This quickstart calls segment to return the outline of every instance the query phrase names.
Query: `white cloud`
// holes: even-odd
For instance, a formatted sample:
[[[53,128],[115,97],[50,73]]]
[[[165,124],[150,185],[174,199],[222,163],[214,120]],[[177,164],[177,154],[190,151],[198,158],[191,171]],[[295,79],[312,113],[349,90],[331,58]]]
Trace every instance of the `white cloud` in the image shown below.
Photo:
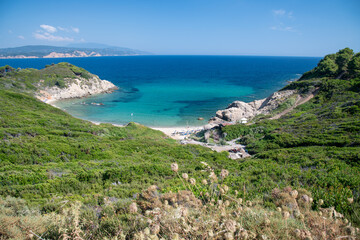
[[[270,27],[271,30],[278,31],[283,31],[292,32],[296,32],[296,31],[293,27],[289,26],[285,26],[282,24],[279,25]]]
[[[76,33],[79,33],[79,28],[73,27],[71,27],[72,31]]]
[[[19,35],[18,38],[21,39],[25,39],[25,37],[21,35]]]
[[[35,33],[33,34],[35,38],[40,40],[57,41],[68,41],[70,42],[75,40],[73,38],[58,36],[53,35],[49,33],[45,32],[46,33]]]
[[[69,30],[66,28],[64,28],[59,26],[57,27],[60,31],[64,31],[68,32]]]
[[[290,13],[289,11],[287,15],[288,17],[288,18],[292,19],[293,17],[293,12],[291,10]]]
[[[71,42],[75,40],[71,35],[75,33],[79,33],[79,28],[73,27],[69,27],[69,28],[58,26],[56,27],[44,24],[43,24],[39,27],[42,28],[37,30],[33,33],[33,37],[39,40],[56,41],[66,41]],[[59,31],[58,35],[54,35],[54,33]],[[66,36],[61,36],[61,35],[65,35]]]
[[[286,11],[282,9],[277,9],[279,10],[273,10],[273,14],[276,16],[282,16],[286,14]]]
[[[50,33],[53,33],[57,31],[56,27],[51,26],[49,25],[43,24],[39,26],[41,27],[41,28]]]

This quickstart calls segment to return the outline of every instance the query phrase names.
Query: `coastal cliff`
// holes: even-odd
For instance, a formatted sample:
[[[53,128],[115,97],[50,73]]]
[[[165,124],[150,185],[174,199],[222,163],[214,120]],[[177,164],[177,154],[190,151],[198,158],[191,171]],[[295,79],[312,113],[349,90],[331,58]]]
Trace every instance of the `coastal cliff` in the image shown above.
[[[62,88],[57,86],[47,87],[36,92],[36,97],[41,100],[45,102],[52,100],[52,101],[73,98],[77,98],[86,97],[90,95],[98,94],[103,93],[110,93],[115,90],[118,89],[115,85],[110,82],[106,80],[101,80],[98,76],[94,75],[90,78],[86,79],[82,77],[79,77],[75,79],[65,79],[66,87]]]
[[[10,89],[14,91],[27,93],[45,102],[54,101],[64,99],[85,97],[91,95],[103,93],[110,93],[118,88],[113,84],[106,80],[102,80],[97,76],[81,68],[65,62],[56,64],[48,65],[43,69],[15,69],[9,66],[0,67],[0,77],[2,77],[0,84],[4,89]]]

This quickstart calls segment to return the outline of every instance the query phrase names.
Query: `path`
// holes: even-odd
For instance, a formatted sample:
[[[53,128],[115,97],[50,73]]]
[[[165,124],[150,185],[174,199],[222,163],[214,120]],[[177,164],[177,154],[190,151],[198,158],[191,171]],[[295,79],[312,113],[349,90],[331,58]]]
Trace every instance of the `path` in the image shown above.
[[[291,107],[270,118],[270,120],[273,120],[278,119],[284,115],[290,112],[295,108],[300,105],[305,103],[312,99],[318,91],[318,87],[316,90],[311,93],[307,96],[306,97],[302,97],[299,95],[298,95],[294,105]]]

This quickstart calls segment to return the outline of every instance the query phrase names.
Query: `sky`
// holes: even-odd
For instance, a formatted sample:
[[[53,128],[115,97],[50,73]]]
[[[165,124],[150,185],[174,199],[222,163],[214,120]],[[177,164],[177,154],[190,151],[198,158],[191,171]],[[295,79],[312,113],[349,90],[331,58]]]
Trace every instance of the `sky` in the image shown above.
[[[0,0],[0,48],[13,47],[28,45],[44,45],[63,46],[76,43],[99,43],[122,47],[126,47],[164,55],[251,55],[274,56],[323,56],[349,46],[356,52],[360,52],[360,0],[173,0],[103,0],[99,1],[91,0],[64,0],[58,1],[20,0]]]

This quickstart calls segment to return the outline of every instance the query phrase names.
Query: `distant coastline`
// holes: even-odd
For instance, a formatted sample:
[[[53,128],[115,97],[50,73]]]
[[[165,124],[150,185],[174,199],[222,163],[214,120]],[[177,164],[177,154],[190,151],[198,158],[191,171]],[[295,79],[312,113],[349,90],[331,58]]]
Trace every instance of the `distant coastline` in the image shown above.
[[[118,47],[108,46],[102,48],[76,47],[62,47],[42,45],[31,45],[27,46],[18,47],[10,48],[0,48],[0,59],[18,59],[41,58],[63,58],[86,57],[114,56],[129,56],[146,55],[150,55],[151,53],[134,49]]]

